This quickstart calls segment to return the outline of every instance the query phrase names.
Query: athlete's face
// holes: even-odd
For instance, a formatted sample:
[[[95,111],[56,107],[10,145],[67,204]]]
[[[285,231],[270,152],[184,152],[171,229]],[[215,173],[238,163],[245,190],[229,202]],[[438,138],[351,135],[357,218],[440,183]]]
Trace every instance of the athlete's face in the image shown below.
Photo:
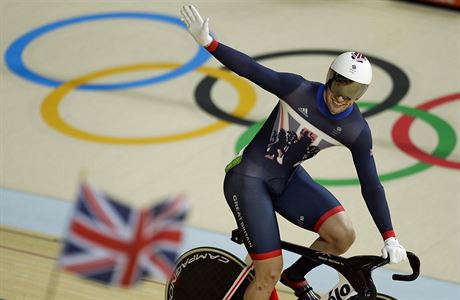
[[[333,94],[329,87],[325,91],[324,95],[324,99],[330,113],[335,115],[342,112],[352,105],[357,99],[344,98],[343,96],[337,96]]]

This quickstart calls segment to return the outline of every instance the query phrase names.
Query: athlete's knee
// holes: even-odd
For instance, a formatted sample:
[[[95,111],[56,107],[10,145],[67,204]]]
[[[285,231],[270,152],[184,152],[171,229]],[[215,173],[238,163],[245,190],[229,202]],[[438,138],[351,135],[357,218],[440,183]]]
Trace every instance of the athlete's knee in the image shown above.
[[[355,234],[353,229],[346,229],[344,228],[339,230],[329,233],[321,235],[321,239],[328,244],[327,251],[337,255],[340,255],[346,252],[350,248],[353,243],[355,239]]]
[[[275,286],[279,279],[282,269],[282,257],[260,261],[254,260],[255,278],[248,287],[245,292],[243,299],[247,300],[250,299],[268,299],[272,293]]]
[[[274,288],[280,277],[281,273],[281,271],[279,272],[273,272],[259,273],[255,276],[255,280],[257,287],[258,290],[262,291],[270,291]]]
[[[356,234],[350,219],[343,212],[342,214],[338,214],[325,222],[320,228],[319,233],[322,239],[326,241],[330,246],[335,254],[342,254],[346,252],[351,246],[354,242],[356,238]]]
[[[351,227],[344,227],[335,234],[334,241],[335,247],[338,253],[341,254],[345,253],[351,246],[354,242],[356,238],[356,234],[354,228],[350,226]]]
[[[254,261],[255,273],[256,274],[255,279],[258,289],[263,290],[272,290],[278,281],[281,275],[283,268],[283,264],[281,256],[277,257],[266,260]]]

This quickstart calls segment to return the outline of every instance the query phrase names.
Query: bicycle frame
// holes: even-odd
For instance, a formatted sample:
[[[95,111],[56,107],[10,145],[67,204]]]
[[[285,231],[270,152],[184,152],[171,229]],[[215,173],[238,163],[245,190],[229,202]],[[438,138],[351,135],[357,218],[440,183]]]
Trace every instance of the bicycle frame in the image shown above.
[[[325,253],[287,242],[281,240],[281,245],[282,249],[307,257],[314,261],[328,266],[334,269],[346,278],[357,294],[350,299],[357,300],[374,300],[377,296],[377,291],[372,278],[372,271],[384,265],[389,263],[389,259],[384,259],[379,256],[364,255],[360,256],[355,256],[348,258]],[[408,259],[413,273],[408,275],[394,274],[391,279],[401,281],[413,281],[419,276],[420,270],[420,260],[413,252],[407,252]],[[231,240],[239,244],[243,244],[238,229],[234,229],[232,232]]]

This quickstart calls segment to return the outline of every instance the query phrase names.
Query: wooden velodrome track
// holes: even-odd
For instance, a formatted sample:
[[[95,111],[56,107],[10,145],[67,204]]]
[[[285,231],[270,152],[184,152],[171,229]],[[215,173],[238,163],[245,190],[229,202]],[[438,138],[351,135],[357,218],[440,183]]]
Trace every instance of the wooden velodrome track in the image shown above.
[[[259,88],[235,76],[219,73],[220,64],[214,59],[204,60],[197,71],[192,70],[159,83],[127,88],[99,90],[77,90],[75,85],[58,99],[56,85],[12,71],[7,52],[18,38],[44,25],[81,16],[135,12],[135,17],[105,19],[101,22],[81,21],[42,33],[27,44],[20,54],[26,65],[42,77],[64,82],[79,78],[81,83],[106,84],[140,80],[160,75],[192,59],[199,49],[191,38],[181,27],[162,21],[137,18],[142,13],[178,17],[182,1],[0,0],[1,47],[4,58],[1,65],[0,168],[1,207],[0,220],[0,299],[43,299],[52,294],[54,299],[164,299],[164,283],[151,278],[132,290],[111,289],[88,283],[68,274],[52,272],[62,236],[31,229],[27,218],[20,216],[24,206],[15,205],[4,191],[16,191],[24,195],[26,207],[46,216],[34,194],[69,203],[74,200],[80,169],[87,169],[89,181],[136,206],[149,205],[165,196],[187,191],[193,208],[186,225],[225,235],[234,227],[234,221],[222,195],[223,168],[235,153],[235,143],[248,128],[240,124],[226,123],[199,108],[194,99],[196,87],[207,74],[220,79],[212,89],[211,95],[219,109],[228,112],[241,108],[236,114],[250,120],[261,120],[269,113],[277,99]],[[296,50],[357,50],[395,65],[407,75],[409,85],[399,101],[400,106],[414,108],[450,95],[452,99],[428,109],[435,121],[416,120],[411,126],[408,134],[417,147],[430,154],[441,143],[437,158],[426,154],[417,170],[383,181],[391,210],[394,226],[402,244],[422,258],[422,275],[431,280],[453,284],[458,294],[445,294],[440,290],[440,299],[460,299],[460,194],[459,149],[460,112],[458,103],[460,88],[460,15],[453,11],[395,1],[199,1],[193,2],[210,21],[211,29],[219,40],[252,56]],[[392,129],[401,112],[386,110],[368,118],[374,137],[374,151],[380,174],[388,174],[418,163],[420,159],[401,151],[392,140]],[[359,185],[331,185],[327,187],[340,199],[352,217],[357,233],[357,241],[346,255],[379,254],[382,242],[361,198]],[[311,80],[323,81],[333,56],[300,54],[267,59],[262,62],[275,69],[299,73]],[[332,149],[303,164],[315,178],[352,178],[355,173],[349,153],[343,149]],[[394,84],[388,71],[381,65],[375,65],[373,82],[363,101],[378,103],[388,96]],[[312,242],[316,235],[304,232],[279,218],[283,239],[304,244]],[[66,122],[81,131],[96,134],[96,138],[63,129]],[[58,217],[51,208],[44,224]],[[143,138],[160,136],[174,136],[167,141]],[[281,291],[281,299],[295,299],[291,294]],[[12,223],[8,216],[10,210],[19,215]],[[389,267],[394,270],[407,270],[403,264]],[[195,131],[188,137],[179,138],[181,133]],[[427,299],[421,294],[407,299]],[[120,70],[120,66],[130,66],[131,70]],[[126,137],[111,140],[103,137]],[[402,84],[399,76],[395,85]]]

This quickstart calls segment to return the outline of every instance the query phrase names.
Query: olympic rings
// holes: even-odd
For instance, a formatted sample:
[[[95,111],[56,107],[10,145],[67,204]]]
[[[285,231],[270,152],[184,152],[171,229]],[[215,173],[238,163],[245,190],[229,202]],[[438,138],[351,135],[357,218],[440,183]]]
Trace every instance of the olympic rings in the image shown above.
[[[448,156],[453,150],[456,144],[452,144],[449,140],[455,139],[455,132],[447,122],[438,117],[423,110],[422,110],[401,105],[398,105],[391,107],[392,110],[414,117],[422,119],[434,128],[439,137],[438,144],[433,152],[433,155],[444,158]],[[378,176],[381,181],[393,180],[404,176],[408,176],[425,170],[431,167],[431,165],[420,162],[405,168]],[[323,185],[336,186],[355,185],[360,183],[357,178],[346,178],[344,179],[316,179],[314,180]],[[246,130],[237,142],[237,150],[243,147],[245,142],[250,141],[260,128],[264,121],[259,121]],[[356,103],[361,107],[371,108],[376,106],[376,103],[362,102],[360,101]]]
[[[369,110],[363,113],[363,117],[369,117],[374,115],[397,104],[406,94],[409,88],[410,84],[408,76],[399,67],[381,59],[376,57],[368,56],[370,61],[384,70],[389,74],[393,84],[393,88],[389,96],[380,103]],[[215,78],[205,77],[198,85],[195,91],[195,99],[198,105],[204,110],[214,116],[227,121],[237,124],[249,126],[256,122],[256,121],[235,117],[219,109],[213,102],[210,93],[212,86],[217,82]],[[253,57],[256,60],[261,60],[285,56],[310,55],[331,55],[335,56],[344,52],[344,51],[316,49],[311,50],[308,49],[304,50],[277,52],[260,55]]]
[[[179,18],[166,15],[141,12],[115,12],[109,13],[95,14],[75,17],[54,22],[40,27],[25,34],[13,42],[7,50],[5,54],[5,58],[6,64],[12,72],[30,81],[43,85],[54,87],[60,86],[63,82],[43,76],[29,69],[23,62],[23,53],[27,46],[36,39],[47,33],[60,28],[78,23],[92,21],[110,19],[132,18],[143,19],[158,21],[167,23],[184,28],[186,27]],[[203,47],[198,46],[198,52],[189,62],[166,73],[145,79],[123,83],[99,84],[80,85],[78,89],[93,90],[112,90],[139,87],[140,86],[159,83],[179,76],[191,71],[197,68],[207,61],[210,55]]]
[[[448,156],[449,154],[443,153],[442,158],[439,156],[430,155],[421,150],[413,144],[410,138],[409,131],[410,127],[414,120],[414,117],[403,116],[397,120],[392,129],[392,138],[394,142],[398,147],[401,150],[407,154],[423,162],[443,167],[455,169],[460,169],[460,162],[452,161],[443,158]],[[460,92],[431,100],[421,105],[417,106],[418,109],[427,111],[437,106],[456,100],[460,100]],[[445,137],[446,143],[450,143],[452,145],[448,145],[448,149],[444,149],[444,151],[448,151],[451,147],[455,147],[456,141],[456,136],[454,131],[449,133],[442,133],[445,135],[449,135],[449,138]]]
[[[112,144],[126,144],[130,145],[149,144],[154,144],[177,141],[194,137],[222,129],[230,124],[225,121],[218,121],[210,125],[195,130],[173,135],[153,137],[138,137],[140,138],[106,136],[90,133],[73,127],[61,118],[58,107],[64,96],[74,89],[89,81],[113,74],[142,70],[159,69],[170,69],[177,68],[181,64],[169,63],[163,63],[161,64],[143,64],[111,68],[96,72],[70,81],[60,86],[47,96],[41,106],[41,114],[46,123],[51,127],[69,136],[87,141]],[[231,113],[239,117],[243,117],[252,109],[255,104],[256,94],[252,87],[245,81],[230,72],[208,67],[201,67],[195,70],[206,75],[225,80],[236,88],[239,94],[239,104]]]
[[[196,69],[210,57],[209,53],[201,47],[191,61],[183,65],[171,64],[134,65],[129,67],[113,68],[87,75],[75,80],[65,83],[45,77],[28,69],[24,63],[22,57],[27,46],[32,42],[43,35],[57,29],[83,22],[110,19],[130,18],[145,19],[168,23],[182,28],[186,28],[179,18],[166,15],[138,12],[115,12],[80,16],[66,19],[47,24],[25,34],[12,43],[5,53],[6,64],[16,74],[24,78],[37,83],[59,88],[48,96],[42,106],[42,114],[49,125],[65,133],[79,138],[106,143],[124,143],[128,144],[159,143],[193,137],[203,133],[215,131],[229,125],[224,121],[245,125],[252,125],[249,132],[260,128],[261,123],[248,120],[243,118],[255,103],[255,96],[248,100],[248,107],[241,102],[242,93],[255,94],[246,86],[240,90],[240,102],[235,115],[224,112],[214,105],[210,95],[211,88],[219,77],[225,78],[215,69],[203,68],[197,70],[208,75],[204,80],[200,82],[195,91],[195,98],[199,106],[206,111],[223,120],[202,128],[175,135],[159,137],[131,138],[120,138],[98,135],[82,131],[69,125],[59,116],[57,108],[61,100],[71,89],[110,90],[135,87],[165,81]],[[417,148],[410,140],[409,129],[415,118],[408,111],[394,125],[392,132],[392,137],[398,148],[413,157],[425,163],[456,169],[460,169],[460,162],[452,161],[445,159],[452,151],[456,143],[455,131],[449,126],[442,125],[443,131],[437,129],[428,116],[423,117],[419,111],[427,111],[434,107],[460,98],[460,94],[454,94],[442,98],[436,99],[417,107],[415,115],[435,127],[438,135],[442,141],[431,155]],[[409,80],[405,73],[396,66],[378,58],[369,57],[373,64],[378,65],[389,74],[393,83],[393,89],[388,97],[380,105],[360,103],[360,106],[371,107],[363,114],[366,118],[395,105],[402,99],[409,89]],[[91,80],[112,73],[132,71],[148,68],[164,69],[174,68],[169,72],[147,79],[122,83],[106,84],[83,84]],[[344,51],[326,50],[304,50],[277,52],[256,56],[256,60],[268,59],[283,56],[308,55],[338,55]],[[400,106],[393,109],[397,111],[410,109],[406,107]],[[238,148],[247,141],[240,139],[237,144]],[[239,89],[230,77],[226,77],[233,85]],[[382,177],[393,175],[399,172],[393,172]]]

